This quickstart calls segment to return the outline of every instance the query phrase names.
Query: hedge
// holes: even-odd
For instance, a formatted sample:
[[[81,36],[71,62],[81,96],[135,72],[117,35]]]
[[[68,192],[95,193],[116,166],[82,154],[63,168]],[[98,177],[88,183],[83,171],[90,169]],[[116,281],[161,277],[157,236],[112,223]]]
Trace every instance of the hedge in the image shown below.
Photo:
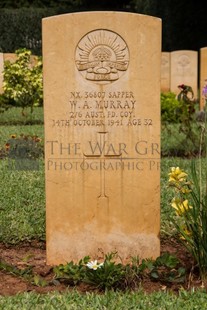
[[[20,9],[0,9],[0,52],[7,53],[12,53],[16,50],[20,48],[25,48],[31,50],[34,55],[42,55],[42,18],[46,17],[60,14],[69,13],[69,9],[57,8],[22,8]]]

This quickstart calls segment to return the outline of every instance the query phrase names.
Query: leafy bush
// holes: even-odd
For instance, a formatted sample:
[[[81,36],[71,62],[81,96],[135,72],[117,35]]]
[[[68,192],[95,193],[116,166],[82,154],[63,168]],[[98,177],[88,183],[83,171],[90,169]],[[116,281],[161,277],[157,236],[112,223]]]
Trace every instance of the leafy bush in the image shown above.
[[[177,97],[175,94],[171,92],[165,93],[161,93],[161,118],[163,123],[169,122],[178,123],[188,122],[194,120],[195,113],[196,109],[196,103],[197,103],[193,96],[194,96],[192,88],[189,86],[183,84],[178,86],[179,90],[180,88],[180,92]]]
[[[32,112],[34,106],[41,106],[43,103],[43,94],[42,71],[42,62],[40,57],[36,57],[34,65],[32,66],[31,51],[26,49],[20,49],[15,52],[17,58],[15,62],[5,61],[3,74],[4,78],[3,88],[4,92],[0,97],[0,107],[7,107],[18,106],[22,108],[22,114],[26,107],[30,107]]]
[[[180,90],[180,92],[177,96],[172,93],[165,94],[161,94],[161,112],[162,128],[166,135],[167,134],[166,144],[162,149],[162,154],[170,156],[197,156],[201,147],[202,150],[202,154],[205,154],[204,145],[200,145],[200,136],[202,131],[203,123],[203,117],[199,117],[199,115],[196,111],[198,110],[198,102],[194,98],[192,87],[182,84],[177,86]],[[170,144],[170,149],[165,147]],[[203,116],[204,112],[200,115]],[[170,142],[174,139],[173,143]],[[175,137],[175,131],[177,132]]]
[[[170,92],[166,93],[161,93],[161,116],[162,122],[175,122],[175,123],[179,122],[180,118],[179,114],[180,108],[181,110],[182,103],[176,99],[176,95],[174,93]]]

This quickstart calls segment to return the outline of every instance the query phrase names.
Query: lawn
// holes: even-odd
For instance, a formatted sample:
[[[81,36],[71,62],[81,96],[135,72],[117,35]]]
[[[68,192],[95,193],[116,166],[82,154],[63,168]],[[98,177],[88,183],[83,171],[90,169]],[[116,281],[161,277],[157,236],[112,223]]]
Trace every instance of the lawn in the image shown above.
[[[16,245],[28,242],[45,242],[45,191],[44,168],[44,159],[39,159],[39,170],[33,171],[20,171],[9,169],[8,164],[8,158],[2,158],[0,161],[0,186],[1,190],[0,201],[0,242],[4,244],[11,244]],[[84,294],[73,291],[58,293],[58,292],[41,295],[37,293],[25,293],[7,297],[0,297],[0,309],[91,309],[177,309],[203,309],[207,308],[207,294],[203,291],[187,291],[182,288],[176,295],[160,288],[160,291],[151,294],[147,294],[141,289],[135,292],[128,293],[114,292],[110,291],[100,295],[92,292]],[[36,108],[31,116],[27,111],[27,116],[23,116],[20,109],[16,108],[8,111],[0,115],[0,150],[4,149],[7,142],[11,137],[11,135],[19,136],[22,134],[30,136],[36,135],[44,141],[43,114],[42,108]],[[173,211],[170,205],[173,194],[168,185],[168,174],[171,167],[179,166],[190,173],[191,159],[175,157],[163,157],[161,163],[161,235],[163,239],[173,237],[175,230],[172,224],[171,219],[173,215]],[[162,148],[167,152],[169,140],[163,133],[162,138]],[[178,143],[175,138],[179,134],[175,132],[173,141],[170,146],[174,143]],[[203,159],[203,166],[207,168],[205,159]]]
[[[168,293],[162,292],[158,292],[150,294],[146,294],[140,290],[141,291],[129,293],[131,292],[124,293],[116,292],[107,292],[101,295],[96,293],[80,294],[75,291],[62,294],[56,293],[44,295],[36,294],[31,292],[9,297],[0,297],[0,309],[13,310],[54,310],[58,309],[65,310],[139,310],[181,310],[179,309],[188,310],[203,310],[207,308],[207,295],[205,291],[188,292],[181,290],[178,296]]]

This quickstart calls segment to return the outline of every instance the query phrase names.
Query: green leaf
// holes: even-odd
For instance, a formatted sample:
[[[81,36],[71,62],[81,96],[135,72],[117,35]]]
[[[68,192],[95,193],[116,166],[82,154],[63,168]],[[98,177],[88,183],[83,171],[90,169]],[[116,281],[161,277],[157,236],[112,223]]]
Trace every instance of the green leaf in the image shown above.
[[[46,280],[42,278],[38,275],[35,275],[33,278],[33,284],[35,284],[37,286],[44,287],[48,284]]]
[[[150,274],[150,276],[154,279],[158,279],[159,277],[159,275],[157,271],[152,271]]]

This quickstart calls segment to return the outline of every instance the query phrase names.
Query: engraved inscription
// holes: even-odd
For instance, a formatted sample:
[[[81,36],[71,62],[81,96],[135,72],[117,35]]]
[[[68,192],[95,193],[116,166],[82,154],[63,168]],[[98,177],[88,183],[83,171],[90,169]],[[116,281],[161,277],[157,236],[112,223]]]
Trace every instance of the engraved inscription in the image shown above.
[[[106,132],[98,132],[100,135],[100,139],[99,154],[95,155],[94,154],[95,150],[92,149],[92,154],[84,154],[84,157],[90,159],[95,159],[99,158],[101,163],[104,163],[105,165],[105,158],[119,158],[122,154],[123,153],[117,154],[115,152],[115,148],[114,150],[113,144],[110,144],[108,148],[108,152],[105,154],[103,151],[105,147],[106,142],[105,139],[105,135],[108,133]],[[107,198],[108,196],[106,195],[105,186],[105,172],[104,170],[100,170],[100,193],[98,197],[98,198],[105,197]],[[111,154],[110,155],[111,149],[113,154]],[[92,146],[91,142],[90,140],[90,145]]]
[[[124,90],[110,91],[104,90],[106,91],[70,91],[68,95],[68,111],[67,118],[61,119],[51,119],[51,127],[64,127],[66,128],[71,126],[90,127],[104,128],[105,131],[105,126],[115,126],[113,127],[122,126],[149,126],[153,125],[153,120],[146,117],[141,119],[137,112],[138,103],[133,92],[133,91]]]
[[[184,55],[179,56],[177,63],[177,73],[182,76],[186,74],[190,74],[190,68],[191,62],[189,56],[188,56],[184,54]]]
[[[105,126],[113,127],[122,126],[130,127],[139,126],[153,126],[154,124],[152,119],[147,116],[141,118],[140,115],[137,115],[137,109],[138,103],[133,92],[125,90],[119,91],[109,91],[70,91],[68,98],[68,111],[67,118],[61,119],[52,119],[51,127],[62,127],[66,128],[72,126],[84,127],[89,127],[105,128]]]
[[[129,62],[129,51],[126,43],[121,36],[114,32],[109,30],[102,29],[98,29],[86,34],[79,42],[76,48],[75,54],[76,64],[78,70],[86,80],[92,81],[99,84],[104,84],[112,82],[118,80],[125,71],[127,70]]]

